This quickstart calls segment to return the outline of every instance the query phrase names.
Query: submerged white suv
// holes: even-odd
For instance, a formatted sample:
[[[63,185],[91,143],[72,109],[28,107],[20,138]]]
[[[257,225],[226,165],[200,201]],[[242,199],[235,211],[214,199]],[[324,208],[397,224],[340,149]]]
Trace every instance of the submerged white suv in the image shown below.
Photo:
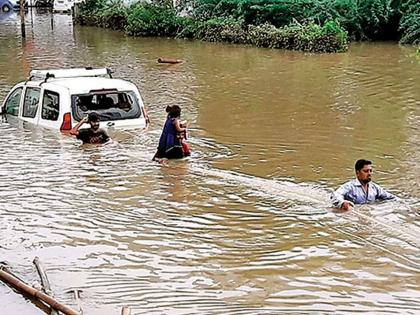
[[[95,112],[99,115],[102,127],[145,128],[147,123],[147,116],[141,96],[137,88],[134,84],[124,80],[112,78],[112,73],[110,69],[74,68],[75,69],[52,70],[31,70],[29,79],[14,86],[8,94],[0,109],[0,113],[16,116],[25,121],[45,127],[64,131],[69,130],[79,121],[91,112]]]

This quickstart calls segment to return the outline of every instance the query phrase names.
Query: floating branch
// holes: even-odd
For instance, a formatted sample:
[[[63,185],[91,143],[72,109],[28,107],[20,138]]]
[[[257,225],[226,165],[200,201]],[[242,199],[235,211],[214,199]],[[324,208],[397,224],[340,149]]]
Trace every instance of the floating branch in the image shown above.
[[[19,291],[36,298],[44,302],[50,306],[50,307],[55,309],[67,315],[80,315],[79,313],[67,306],[59,302],[53,298],[46,294],[41,291],[37,290],[30,286],[24,283],[15,277],[3,270],[3,268],[0,268],[0,280],[1,280],[9,284],[15,288]]]

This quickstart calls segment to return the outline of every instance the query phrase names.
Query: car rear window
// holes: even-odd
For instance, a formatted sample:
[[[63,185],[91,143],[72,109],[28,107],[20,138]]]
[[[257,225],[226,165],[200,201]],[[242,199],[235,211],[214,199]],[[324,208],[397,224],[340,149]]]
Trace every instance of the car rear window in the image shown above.
[[[141,110],[135,94],[133,91],[121,92],[114,91],[110,92],[102,92],[77,95],[72,95],[72,110],[74,118],[79,121],[88,114],[95,111],[99,116],[101,121],[107,121],[128,119],[139,118],[141,115]]]

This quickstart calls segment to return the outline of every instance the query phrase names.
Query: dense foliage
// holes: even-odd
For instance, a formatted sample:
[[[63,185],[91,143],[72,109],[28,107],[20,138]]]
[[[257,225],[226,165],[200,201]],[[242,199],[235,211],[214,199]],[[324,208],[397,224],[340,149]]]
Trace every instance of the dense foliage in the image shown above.
[[[215,18],[202,22],[198,22],[193,19],[189,19],[180,33],[179,31],[178,37],[202,39],[202,40],[216,42],[226,42],[240,44],[249,44],[261,47],[290,49],[314,52],[337,52],[347,50],[347,37],[345,32],[334,22],[330,22],[321,27],[313,23],[303,25],[299,24],[290,24],[281,28],[277,28],[270,24],[265,24],[256,26],[252,25],[245,26],[234,20],[227,19]]]
[[[87,24],[94,25],[116,29],[124,29],[126,25],[128,11],[126,5],[125,7],[121,1],[95,0],[87,0],[80,8],[80,15],[79,22],[82,24]]]
[[[223,41],[233,43],[250,44],[263,47],[282,48],[318,52],[346,51],[348,38],[355,40],[399,40],[403,43],[420,44],[420,0],[183,0],[176,9],[172,7],[172,1],[159,0],[151,2],[138,2],[126,7],[121,0],[87,0],[81,7],[80,22],[123,30],[133,36],[164,36],[200,39],[208,41]]]
[[[170,36],[172,37],[177,35],[180,17],[178,18],[175,10],[166,5],[157,5],[145,3],[146,4],[133,5],[129,11],[127,21],[127,25],[126,30],[128,34],[138,36]]]
[[[401,16],[401,0],[186,0],[183,6],[193,8],[192,12],[197,19],[207,19],[215,17],[230,17],[242,21],[246,24],[257,25],[268,23],[278,27],[287,25],[294,21],[301,23],[314,22],[320,25],[330,20],[338,21],[348,32],[351,37],[357,39],[395,39],[398,35],[398,23]]]
[[[415,44],[420,45],[420,0],[405,0],[402,6],[402,11],[403,13],[400,25],[400,29],[403,33],[401,40],[402,43],[409,44]]]
[[[248,25],[260,25],[268,23],[278,27],[287,25],[294,21],[301,23],[313,22],[319,25],[331,20],[337,21],[348,33],[350,38],[358,40],[398,40],[402,38],[404,43],[414,43],[420,41],[420,0],[415,0],[185,0],[182,5],[186,8],[191,8],[191,14],[198,19],[206,20],[216,17],[224,17],[233,18]]]

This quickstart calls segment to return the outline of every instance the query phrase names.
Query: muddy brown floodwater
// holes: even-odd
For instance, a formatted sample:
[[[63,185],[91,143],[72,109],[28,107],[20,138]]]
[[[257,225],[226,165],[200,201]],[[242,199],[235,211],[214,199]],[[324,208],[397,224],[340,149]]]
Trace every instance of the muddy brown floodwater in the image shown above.
[[[31,284],[39,280],[31,261],[38,255],[44,264],[57,299],[75,308],[75,303],[66,290],[75,287],[82,289],[82,306],[86,314],[119,314],[122,306],[129,305],[135,314],[352,314],[359,312],[366,314],[414,314],[420,312],[419,210],[420,206],[420,63],[414,55],[414,48],[390,43],[352,44],[348,53],[319,55],[232,45],[150,38],[131,38],[110,30],[72,25],[71,16],[55,14],[51,29],[51,14],[39,11],[27,11],[27,40],[23,44],[20,38],[20,18],[14,14],[0,14],[0,100],[14,84],[27,78],[30,69],[90,66],[113,68],[115,76],[133,81],[140,89],[152,120],[152,126],[146,131],[109,131],[116,143],[105,146],[84,147],[73,138],[5,118],[0,122],[0,258]],[[362,156],[374,161],[374,180],[401,197],[400,201],[359,207],[346,214],[332,213],[328,199],[330,191],[353,176],[353,162]],[[183,109],[183,118],[191,121],[190,142],[193,154],[189,160],[169,162],[164,166],[151,162],[165,117],[165,106],[178,103]],[[1,314],[40,315],[40,310],[4,284],[0,284]],[[155,62],[159,57],[183,59],[184,64],[164,65]]]

